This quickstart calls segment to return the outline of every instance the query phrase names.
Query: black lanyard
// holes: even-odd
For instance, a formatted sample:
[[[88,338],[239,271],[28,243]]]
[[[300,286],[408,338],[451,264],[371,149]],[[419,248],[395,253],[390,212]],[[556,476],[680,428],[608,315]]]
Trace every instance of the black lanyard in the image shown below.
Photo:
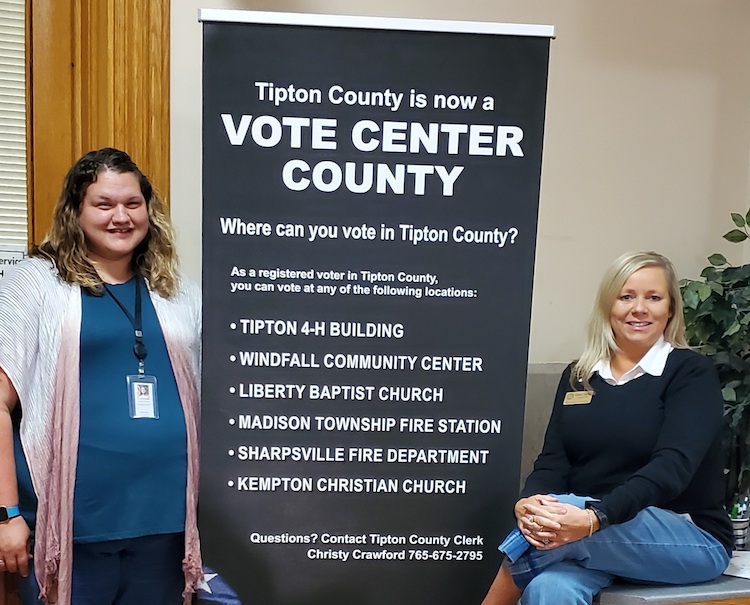
[[[139,275],[135,275],[135,315],[134,317],[109,288],[105,282],[104,287],[106,291],[127,317],[133,327],[135,336],[135,343],[133,347],[133,351],[138,361],[138,369],[139,375],[143,376],[145,373],[144,361],[147,356],[147,349],[143,341],[142,322],[141,279]]]

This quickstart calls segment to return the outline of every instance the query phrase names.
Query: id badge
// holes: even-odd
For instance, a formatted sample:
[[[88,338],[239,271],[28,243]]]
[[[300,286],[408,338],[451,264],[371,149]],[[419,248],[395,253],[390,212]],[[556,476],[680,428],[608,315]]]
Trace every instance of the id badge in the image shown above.
[[[142,418],[159,419],[157,388],[157,381],[155,376],[145,375],[127,375],[127,383],[130,417],[135,419]]]
[[[590,404],[592,400],[593,396],[593,391],[572,391],[574,392],[567,392],[562,404],[566,406],[571,405],[583,405]]]

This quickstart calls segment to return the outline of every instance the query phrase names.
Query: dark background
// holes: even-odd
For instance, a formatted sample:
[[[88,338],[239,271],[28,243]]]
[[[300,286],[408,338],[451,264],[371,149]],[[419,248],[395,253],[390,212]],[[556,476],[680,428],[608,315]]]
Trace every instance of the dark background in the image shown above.
[[[203,401],[200,518],[204,560],[234,586],[246,605],[453,605],[480,601],[500,562],[495,546],[513,524],[512,509],[518,487],[549,43],[548,39],[492,35],[242,24],[206,23],[204,27]],[[520,126],[524,131],[524,158],[458,155],[359,152],[347,141],[353,124],[362,119]],[[477,298],[426,298],[245,292],[229,293],[231,281],[265,281],[229,277],[232,267],[435,273],[440,286],[476,290]],[[479,535],[484,541],[482,562],[414,561],[399,562],[313,561],[306,556],[308,545],[250,544],[250,533],[303,534]],[[322,160],[384,163],[464,165],[452,197],[442,197],[437,176],[429,177],[426,195],[405,194],[352,194],[343,187],[335,193],[289,191],[280,180],[283,164],[298,157],[313,165]],[[330,415],[502,419],[500,435],[241,431],[227,422],[239,414]],[[486,465],[435,465],[242,462],[226,453],[241,444],[464,448],[492,450]],[[482,373],[246,368],[227,359],[239,350],[317,353],[348,353],[479,356],[484,360]],[[417,477],[467,480],[466,495],[352,494],[236,491],[226,481],[245,475],[313,477]],[[240,383],[444,386],[443,403],[418,403],[241,399],[227,390]],[[259,148],[248,135],[243,146],[230,146],[220,116],[230,112],[238,125],[241,114],[337,118],[338,148],[334,151],[291,149],[286,136],[276,148]],[[239,318],[371,322],[403,323],[406,332],[402,339],[380,339],[245,335],[228,327]],[[340,225],[397,226],[402,223],[438,228],[519,229],[513,245],[426,243],[415,246],[408,242],[344,240]],[[220,216],[262,222],[339,225],[339,239],[309,242],[305,239],[221,235]],[[406,93],[400,109],[328,104],[325,92],[335,83],[347,90],[390,90]],[[323,90],[322,105],[259,102],[254,81]],[[478,95],[474,111],[408,108],[408,92],[412,89],[428,94]],[[495,97],[494,112],[480,109],[483,97]],[[355,546],[317,544],[318,548],[351,551]],[[362,550],[382,550],[366,544]]]

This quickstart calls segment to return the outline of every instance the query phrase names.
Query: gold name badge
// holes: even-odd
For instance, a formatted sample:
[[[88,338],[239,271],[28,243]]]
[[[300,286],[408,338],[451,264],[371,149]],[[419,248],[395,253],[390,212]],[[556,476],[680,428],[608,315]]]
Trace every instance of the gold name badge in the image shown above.
[[[577,405],[588,404],[592,401],[593,393],[590,391],[575,391],[566,393],[563,403],[563,405]]]

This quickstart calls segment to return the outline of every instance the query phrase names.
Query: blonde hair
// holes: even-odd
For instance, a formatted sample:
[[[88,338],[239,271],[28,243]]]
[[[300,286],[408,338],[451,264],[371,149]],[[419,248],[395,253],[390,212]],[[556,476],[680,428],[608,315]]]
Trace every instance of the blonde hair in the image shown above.
[[[589,320],[587,340],[581,358],[574,363],[571,381],[580,381],[588,391],[590,387],[589,380],[597,363],[601,360],[610,358],[618,349],[610,322],[611,310],[625,283],[636,271],[648,267],[658,267],[664,271],[670,302],[670,315],[664,333],[664,339],[677,348],[687,348],[682,299],[678,281],[674,267],[670,261],[664,256],[652,251],[627,252],[616,260],[603,276]]]
[[[175,294],[179,286],[174,233],[165,211],[163,202],[147,178],[125,152],[111,147],[89,152],[77,161],[66,175],[61,193],[52,213],[52,224],[42,243],[33,249],[31,255],[47,257],[53,262],[61,278],[66,282],[77,285],[99,295],[103,294],[103,282],[90,260],[84,234],[79,223],[81,204],[89,185],[97,180],[98,175],[105,171],[120,173],[132,173],[137,179],[148,209],[149,227],[146,235],[134,250],[132,259],[133,271],[143,276],[150,288],[166,298]]]

